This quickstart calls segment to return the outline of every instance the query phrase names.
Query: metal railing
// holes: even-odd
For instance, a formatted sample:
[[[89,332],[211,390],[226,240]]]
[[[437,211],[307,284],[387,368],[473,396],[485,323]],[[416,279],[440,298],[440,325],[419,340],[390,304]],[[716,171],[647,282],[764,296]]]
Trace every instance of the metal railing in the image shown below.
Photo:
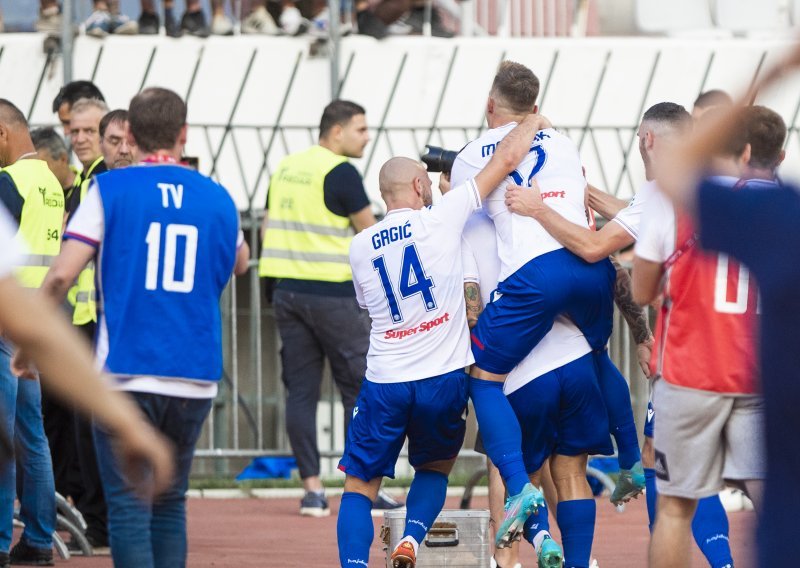
[[[232,281],[223,298],[225,330],[225,378],[198,449],[198,456],[228,459],[289,452],[284,426],[284,392],[280,378],[279,343],[270,306],[266,303],[254,260],[250,273]],[[295,86],[306,55],[300,50],[292,52],[293,59],[275,117],[260,124],[248,124],[236,119],[243,92],[249,87],[257,49],[262,46],[248,43],[252,50],[240,78],[225,87],[238,94],[224,113],[224,123],[191,123],[193,140],[199,138],[208,158],[201,169],[221,181],[241,197],[243,226],[255,260],[259,249],[258,227],[263,213],[263,196],[273,165],[286,153],[303,149],[292,145],[289,140],[301,139],[306,146],[316,141],[318,109],[308,111],[308,120],[288,122],[284,116],[288,101],[310,85]],[[429,142],[454,149],[476,137],[483,127],[482,109],[466,108],[457,127],[441,119],[448,101],[447,90],[458,83],[453,70],[461,47],[456,39],[442,64],[442,80],[439,86],[427,89],[425,95],[431,102],[432,117],[414,125],[409,118],[401,127],[389,120],[409,57],[404,51],[393,76],[387,97],[373,105],[381,110],[369,116],[378,118],[366,157],[357,165],[368,180],[377,178],[377,171],[385,159],[398,152],[401,139],[417,151]],[[588,173],[595,184],[612,193],[624,196],[637,186],[638,175],[630,168],[639,162],[635,133],[638,125],[611,120],[603,122],[597,120],[600,96],[606,82],[620,79],[619,71],[608,71],[617,44],[607,47],[592,43],[592,50],[602,62],[595,82],[580,87],[591,94],[590,104],[562,127],[579,146],[585,159],[592,158],[597,167]],[[333,382],[326,379],[320,420],[324,455],[334,456],[340,451],[343,432]],[[626,324],[619,319],[611,343],[612,357],[627,378],[640,376]],[[540,70],[543,81],[540,99],[545,113],[558,101],[550,83],[565,64],[560,41],[547,45],[554,52],[548,68]],[[650,97],[656,77],[663,65],[662,42],[654,52],[642,89],[629,106],[636,111],[625,116],[639,116]],[[32,114],[37,101],[41,101],[53,59],[52,54],[41,58],[42,69],[29,68],[24,71],[40,78],[27,104],[21,105]],[[356,54],[354,50],[344,61],[331,60],[337,71],[331,89],[337,93],[354,82]],[[800,133],[796,125],[800,112],[800,96],[793,95],[782,112],[789,126],[787,145],[800,143]],[[707,60],[701,60],[697,84],[691,87],[691,97],[708,87],[716,53],[712,47]],[[203,48],[187,65],[194,67],[192,82],[183,94],[193,104],[199,104],[192,84],[208,48]],[[645,383],[631,378],[634,399],[640,410],[647,397]],[[772,44],[751,44],[758,55],[753,74],[758,73]],[[140,85],[144,85],[160,44],[154,43]],[[257,142],[246,148],[236,139],[240,133],[254,133]],[[219,459],[211,468],[226,469],[225,459]],[[498,62],[505,57],[506,42],[497,52]],[[612,163],[601,153],[601,149],[616,156]],[[93,77],[102,88],[104,77]],[[6,58],[0,44],[0,64]],[[376,187],[371,188],[370,194],[377,198]],[[8,84],[14,84],[16,78],[8,76]],[[97,72],[100,53],[93,67]],[[372,96],[366,88],[363,97]]]
[[[250,273],[232,280],[222,297],[225,355],[225,376],[196,451],[196,457],[221,459],[242,458],[229,463],[218,463],[211,466],[198,464],[199,471],[226,475],[233,472],[242,464],[242,460],[258,456],[282,456],[291,454],[284,426],[284,391],[280,376],[279,350],[280,344],[271,307],[267,304],[254,259]],[[323,475],[329,475],[335,471],[335,459],[341,455],[344,439],[342,410],[338,395],[326,370],[318,421],[321,454],[324,458]],[[617,312],[614,323],[614,330],[609,346],[611,356],[624,376],[629,378],[637,421],[643,417],[648,396],[648,387],[638,366],[636,348],[624,319]],[[244,221],[244,227],[256,257],[259,219],[257,215]],[[466,443],[464,453],[471,455],[470,446]]]

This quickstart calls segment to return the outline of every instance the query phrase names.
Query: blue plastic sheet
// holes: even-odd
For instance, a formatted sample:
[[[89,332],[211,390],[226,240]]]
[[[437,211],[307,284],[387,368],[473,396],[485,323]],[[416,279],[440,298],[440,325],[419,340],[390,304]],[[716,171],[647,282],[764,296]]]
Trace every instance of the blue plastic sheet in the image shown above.
[[[292,470],[297,468],[297,464],[295,458],[291,457],[256,457],[236,478],[237,482],[250,479],[287,479],[291,477]]]

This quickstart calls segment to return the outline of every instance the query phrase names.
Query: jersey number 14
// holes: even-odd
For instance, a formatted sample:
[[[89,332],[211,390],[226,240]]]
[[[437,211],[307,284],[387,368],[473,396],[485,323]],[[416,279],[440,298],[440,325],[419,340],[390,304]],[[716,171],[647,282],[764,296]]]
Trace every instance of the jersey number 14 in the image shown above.
[[[165,291],[171,292],[188,293],[193,290],[195,273],[198,239],[198,230],[196,226],[180,224],[167,224],[164,231],[164,255],[161,279],[161,288]],[[158,290],[158,277],[161,261],[160,257],[162,234],[162,224],[157,222],[151,222],[145,240],[148,246],[147,253],[145,288],[149,290]],[[178,237],[183,237],[184,243],[183,266],[182,274],[178,276],[176,269],[176,261],[178,250]]]
[[[407,244],[403,250],[399,282],[399,291],[402,299],[407,299],[419,293],[427,312],[436,309],[436,302],[432,289],[435,285],[432,279],[427,276],[414,244]],[[396,293],[389,276],[384,256],[380,255],[372,260],[373,269],[378,272],[380,280],[387,302],[393,322],[400,323],[404,319],[398,302]]]

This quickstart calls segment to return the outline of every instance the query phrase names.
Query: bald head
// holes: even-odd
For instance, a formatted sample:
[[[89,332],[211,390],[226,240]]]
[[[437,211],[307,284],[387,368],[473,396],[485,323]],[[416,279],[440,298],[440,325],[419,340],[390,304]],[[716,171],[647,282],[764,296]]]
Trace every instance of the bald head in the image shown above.
[[[403,157],[396,157],[387,161],[382,167],[379,174],[379,182],[380,192],[389,210],[408,207],[415,209],[430,205],[432,201],[431,192],[431,182],[426,170],[422,164],[412,159]]]
[[[5,167],[13,163],[22,155],[35,151],[29,135],[27,121],[23,113],[12,103],[5,99],[0,99],[0,167]]]
[[[28,129],[27,121],[23,113],[12,103],[6,99],[0,99],[0,124],[8,127]]]

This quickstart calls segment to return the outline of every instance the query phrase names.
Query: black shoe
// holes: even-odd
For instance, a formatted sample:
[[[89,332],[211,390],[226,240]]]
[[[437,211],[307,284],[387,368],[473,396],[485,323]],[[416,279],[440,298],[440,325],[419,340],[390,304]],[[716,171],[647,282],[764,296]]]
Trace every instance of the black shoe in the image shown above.
[[[412,9],[409,13],[405,21],[406,24],[410,25],[414,33],[419,34],[423,34],[425,7],[418,7]],[[431,33],[433,37],[437,37],[450,38],[455,37],[453,33],[444,27],[440,16],[437,10],[433,9],[431,13]]]
[[[157,35],[159,31],[160,22],[157,14],[153,13],[142,12],[138,20],[139,29],[138,33],[144,35]]]
[[[317,517],[318,518],[330,516],[330,511],[327,500],[324,494],[312,492],[307,492],[301,500],[300,515],[305,516]]]
[[[179,38],[183,35],[183,31],[178,23],[175,18],[171,9],[165,9],[165,28],[167,36],[175,38]]]
[[[42,566],[54,566],[52,549],[35,548],[20,540],[11,550],[9,555],[11,565]]]
[[[371,36],[377,39],[384,39],[388,34],[387,26],[373,13],[369,10],[363,10],[357,13],[356,19],[358,31],[358,34]]]
[[[381,489],[378,493],[376,498],[373,502],[372,511],[371,510],[372,516],[382,516],[386,511],[391,510],[399,509],[404,507],[404,504],[395,500],[387,493]]]
[[[207,24],[202,9],[195,12],[185,12],[181,21],[181,29],[185,32],[198,37],[208,37],[210,34],[210,30]]]

